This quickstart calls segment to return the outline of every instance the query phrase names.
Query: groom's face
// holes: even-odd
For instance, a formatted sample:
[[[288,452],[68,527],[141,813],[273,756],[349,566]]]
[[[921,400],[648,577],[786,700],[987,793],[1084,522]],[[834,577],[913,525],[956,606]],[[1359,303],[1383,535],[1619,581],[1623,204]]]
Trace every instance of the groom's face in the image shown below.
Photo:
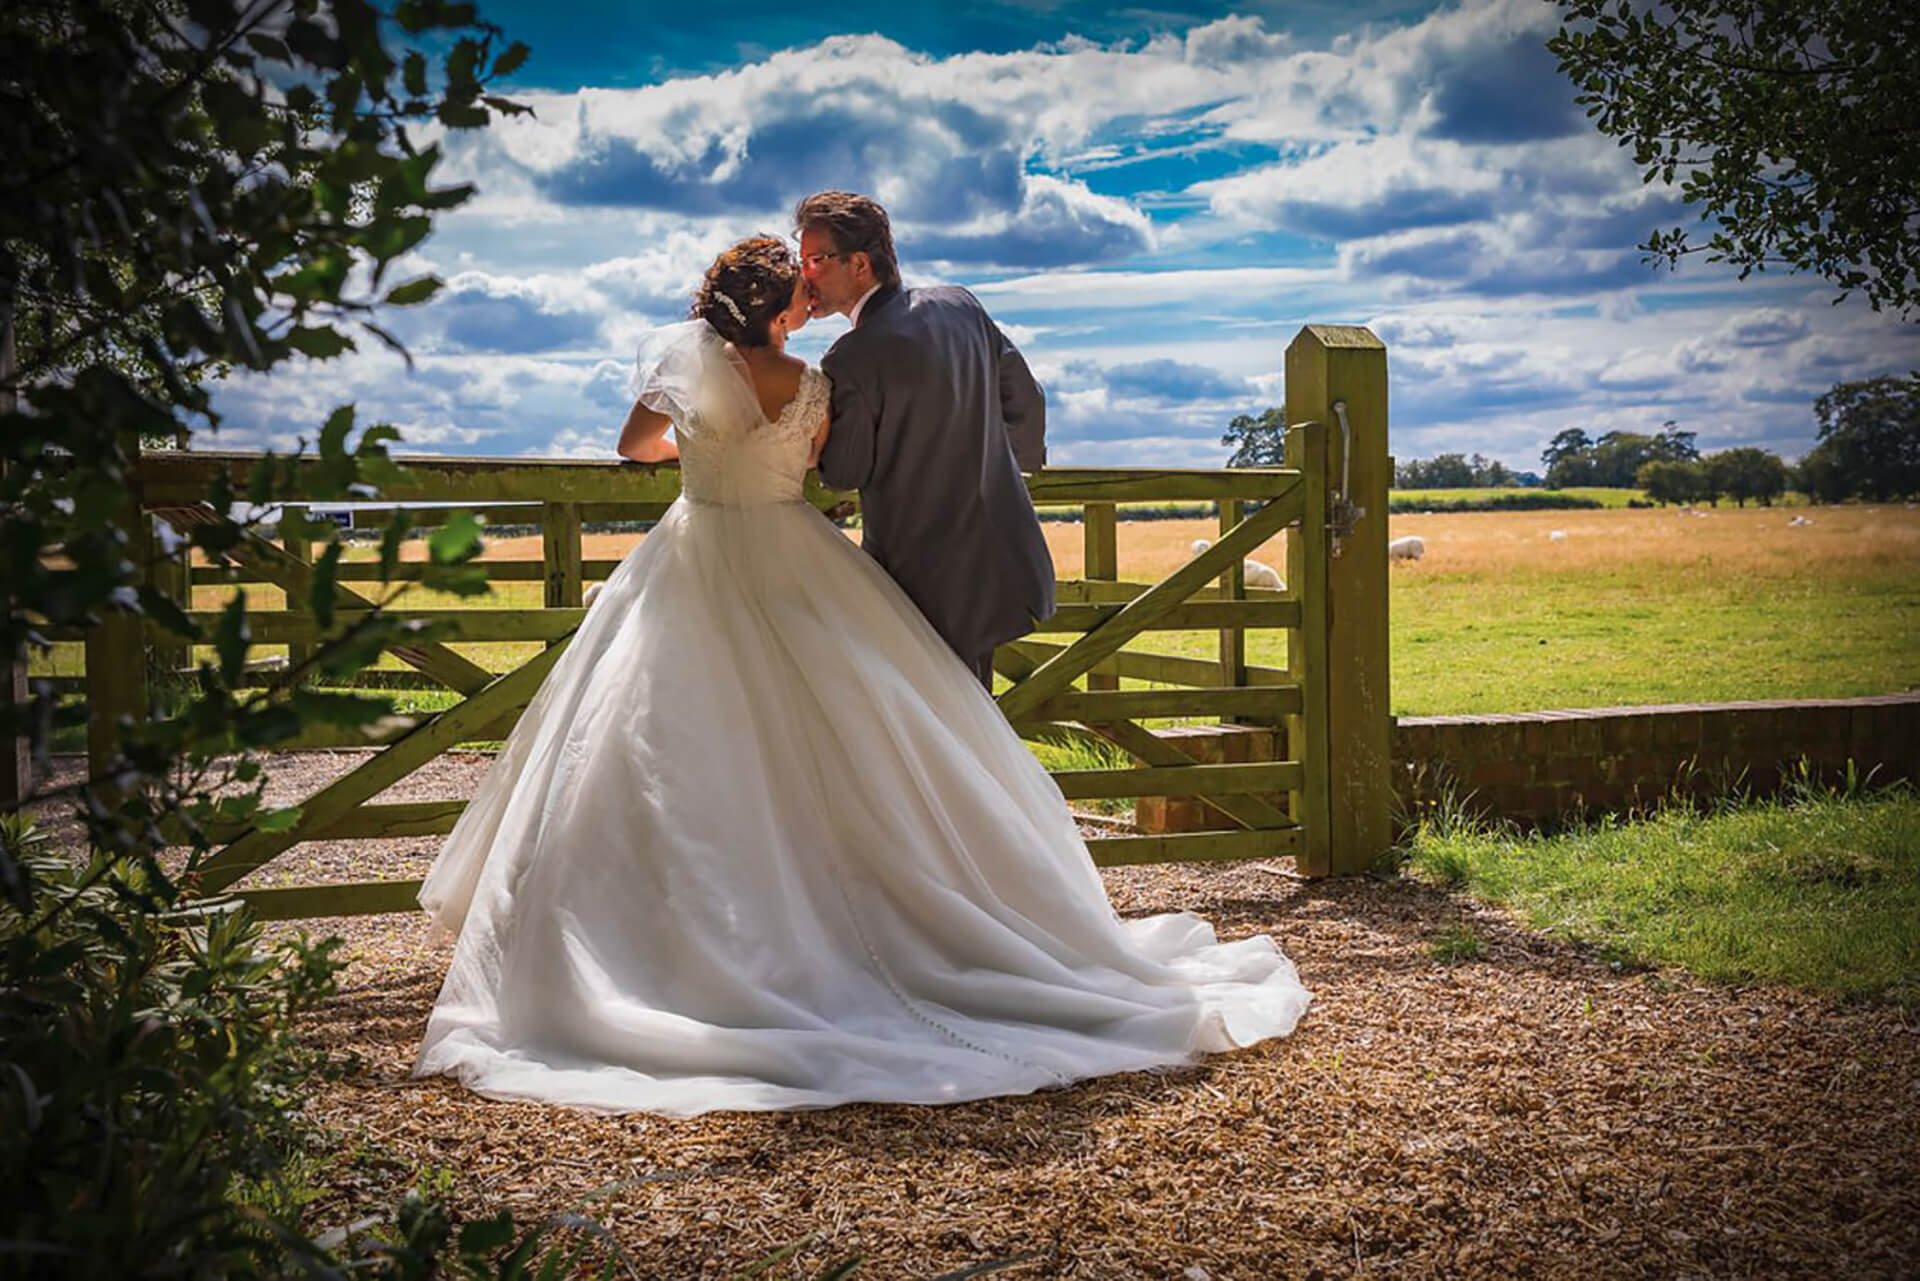
[[[848,312],[872,282],[865,255],[842,255],[836,249],[829,231],[815,228],[802,231],[800,246],[803,279],[809,294],[811,315],[816,318]]]

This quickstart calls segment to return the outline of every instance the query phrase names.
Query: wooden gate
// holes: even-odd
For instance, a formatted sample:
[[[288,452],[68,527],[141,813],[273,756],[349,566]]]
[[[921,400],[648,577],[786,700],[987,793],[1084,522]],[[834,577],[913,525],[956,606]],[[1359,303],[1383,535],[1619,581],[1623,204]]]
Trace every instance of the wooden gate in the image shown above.
[[[1127,752],[1134,767],[1055,771],[1067,799],[1196,796],[1231,821],[1233,830],[1092,839],[1088,846],[1100,865],[1295,855],[1308,876],[1359,869],[1384,850],[1390,780],[1372,742],[1385,740],[1385,352],[1367,331],[1309,327],[1288,351],[1288,383],[1321,398],[1322,413],[1288,431],[1286,467],[1227,471],[1048,469],[1028,481],[1037,506],[1081,508],[1086,572],[1059,585],[1060,609],[1029,638],[1001,648],[994,666],[1012,682],[997,701],[1024,737],[1053,741],[1093,738]],[[445,834],[466,804],[459,799],[374,805],[372,798],[453,747],[505,737],[584,617],[583,586],[618,563],[582,557],[584,523],[657,518],[678,491],[678,469],[591,462],[413,458],[387,496],[399,502],[458,502],[498,523],[539,523],[545,552],[541,562],[487,562],[493,582],[543,580],[544,607],[391,611],[407,617],[451,622],[457,642],[546,641],[540,653],[511,671],[495,672],[442,642],[393,649],[414,675],[397,683],[453,690],[460,701],[438,713],[393,719],[370,734],[310,731],[283,748],[374,746],[379,749],[305,801],[290,828],[242,827],[216,834],[223,845],[202,867],[205,891],[224,892],[298,843]],[[1119,503],[1197,501],[1217,503],[1221,530],[1212,545],[1156,583],[1119,578]],[[234,890],[264,918],[312,917],[414,909],[417,879]],[[142,468],[145,509],[181,529],[213,516],[197,502],[219,469],[243,477],[256,455],[195,453],[148,456]],[[1158,718],[1203,718],[1274,727],[1288,759],[1242,764],[1200,764],[1145,723]],[[291,603],[305,600],[313,572],[306,548],[253,537],[230,554],[245,580],[282,587]],[[325,638],[313,616],[292,608],[248,613],[252,640],[299,650]],[[145,670],[140,637],[98,629],[88,636],[88,669]],[[117,714],[146,700],[133,680],[96,686],[94,756],[104,760]],[[1217,661],[1128,649],[1148,631],[1218,631]],[[1284,591],[1247,587],[1242,559],[1283,530],[1288,534]],[[1247,636],[1268,629],[1286,633],[1284,666],[1248,664]],[[378,569],[343,563],[336,629],[372,605],[346,585]],[[1358,683],[1379,726],[1337,725],[1342,698]],[[1337,768],[1370,775],[1344,789],[1378,814],[1336,815]],[[1371,600],[1357,540],[1369,503],[1374,517],[1365,552],[1382,571]],[[234,582],[233,572],[175,567],[187,580]],[[1363,423],[1378,449],[1356,448],[1355,417]],[[845,496],[814,488],[808,498],[823,507]],[[1378,637],[1378,661],[1355,639]],[[211,631],[217,613],[190,614]]]

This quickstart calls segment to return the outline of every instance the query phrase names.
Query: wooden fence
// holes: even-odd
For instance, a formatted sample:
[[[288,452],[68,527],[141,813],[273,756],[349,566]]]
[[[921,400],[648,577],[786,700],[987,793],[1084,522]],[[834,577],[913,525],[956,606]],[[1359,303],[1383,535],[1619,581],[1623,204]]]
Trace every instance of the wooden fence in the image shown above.
[[[1078,509],[1084,538],[1084,575],[1058,585],[1059,610],[1030,637],[1001,648],[994,665],[1011,682],[997,700],[1022,735],[1039,741],[1096,740],[1119,748],[1137,763],[1128,768],[1058,770],[1053,776],[1069,800],[1169,795],[1198,797],[1234,822],[1234,830],[1090,840],[1101,865],[1295,855],[1308,876],[1362,870],[1386,849],[1392,790],[1386,656],[1386,351],[1364,328],[1308,326],[1287,351],[1286,465],[1278,469],[1212,470],[1050,468],[1028,479],[1036,505]],[[658,518],[678,493],[678,468],[581,461],[406,458],[407,479],[383,489],[395,503],[457,503],[496,522],[539,526],[544,546],[540,562],[486,562],[491,582],[542,581],[541,608],[390,609],[407,617],[449,621],[456,642],[545,642],[530,661],[496,672],[444,642],[392,649],[410,672],[377,674],[382,684],[450,689],[460,700],[443,711],[396,719],[371,733],[311,728],[286,748],[378,747],[348,772],[301,802],[299,821],[284,831],[239,825],[217,834],[222,847],[204,864],[203,887],[223,892],[300,842],[445,834],[466,804],[459,799],[374,805],[371,798],[461,743],[504,738],[582,620],[585,587],[618,563],[583,557],[583,525]],[[192,583],[261,583],[285,589],[290,608],[248,612],[253,642],[289,646],[294,658],[329,634],[302,608],[313,573],[308,547],[254,537],[230,553],[239,571],[163,560],[158,575],[180,600]],[[185,663],[157,629],[115,621],[85,635],[90,755],[98,772],[111,756],[118,718],[149,714],[148,668]],[[1213,501],[1221,530],[1211,546],[1156,583],[1123,578],[1116,533],[1121,502]],[[146,456],[130,507],[182,530],[213,515],[201,502],[217,472],[229,472],[239,493],[257,455],[197,452]],[[335,915],[412,909],[418,881],[378,881],[235,890],[265,917]],[[1141,723],[1156,718],[1210,718],[1284,728],[1289,760],[1202,765]],[[1280,531],[1288,531],[1285,591],[1247,587],[1241,560]],[[1145,632],[1216,630],[1217,658],[1174,657],[1130,648]],[[377,577],[377,565],[342,563],[336,632],[373,604],[351,586]],[[1284,667],[1249,664],[1247,637],[1264,629],[1286,632]],[[823,508],[846,497],[814,485],[807,498]],[[218,614],[201,610],[190,615],[210,632]],[[432,520],[435,510],[412,508],[416,524]]]

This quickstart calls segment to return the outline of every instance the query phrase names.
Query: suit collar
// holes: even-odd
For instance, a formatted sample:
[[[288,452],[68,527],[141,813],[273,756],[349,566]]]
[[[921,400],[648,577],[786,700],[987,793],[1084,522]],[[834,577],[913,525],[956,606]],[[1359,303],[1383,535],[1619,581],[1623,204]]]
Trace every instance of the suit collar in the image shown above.
[[[859,324],[863,325],[872,318],[883,308],[902,293],[901,286],[889,284],[881,286],[867,298],[860,310]]]

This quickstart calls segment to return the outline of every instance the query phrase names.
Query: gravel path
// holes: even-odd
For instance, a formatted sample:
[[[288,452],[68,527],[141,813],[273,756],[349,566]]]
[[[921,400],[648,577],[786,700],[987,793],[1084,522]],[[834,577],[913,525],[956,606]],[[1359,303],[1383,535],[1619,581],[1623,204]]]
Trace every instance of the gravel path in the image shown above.
[[[665,1120],[482,1101],[444,1080],[412,1081],[407,1069],[447,958],[415,915],[310,923],[346,936],[353,959],[339,996],[311,1017],[306,1034],[357,1063],[340,1080],[317,1082],[311,1110],[354,1161],[334,1168],[339,1220],[395,1194],[424,1171],[450,1171],[453,1200],[472,1214],[511,1207],[522,1220],[573,1208],[587,1192],[619,1185],[592,1204],[647,1277],[719,1277],[796,1238],[815,1236],[790,1275],[812,1277],[829,1259],[864,1254],[863,1278],[929,1277],[992,1257],[1033,1253],[1011,1277],[1258,1279],[1283,1276],[1894,1277],[1920,1274],[1920,1030],[1891,1005],[1845,1006],[1799,992],[1701,985],[1682,973],[1620,973],[1592,954],[1521,929],[1504,916],[1406,878],[1302,882],[1286,860],[1221,866],[1126,868],[1103,873],[1123,913],[1195,909],[1228,936],[1271,932],[1296,960],[1316,1002],[1294,1037],[1174,1072],[1125,1075],[1038,1095],[937,1108],[858,1106],[820,1112]],[[271,869],[275,880],[417,876],[435,851],[429,839],[298,848]],[[467,794],[487,758],[463,753],[435,763],[385,800]],[[353,753],[276,761],[276,787],[297,795],[352,764]],[[1486,940],[1480,959],[1448,964],[1433,959],[1433,940],[1464,923]]]

